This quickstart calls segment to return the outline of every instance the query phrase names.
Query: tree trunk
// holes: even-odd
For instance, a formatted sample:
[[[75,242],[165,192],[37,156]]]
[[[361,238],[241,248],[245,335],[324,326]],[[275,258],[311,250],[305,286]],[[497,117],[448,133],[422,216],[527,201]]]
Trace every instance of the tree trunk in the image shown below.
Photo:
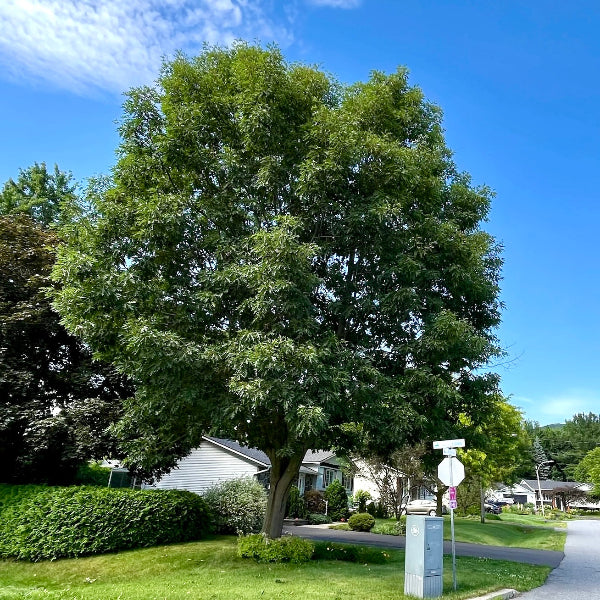
[[[480,520],[483,525],[485,522],[485,498],[484,493],[483,482],[480,478]]]
[[[274,452],[269,455],[271,463],[270,487],[264,524],[263,525],[263,533],[270,538],[277,538],[282,535],[283,521],[285,517],[286,505],[290,490],[292,485],[297,481],[302,460],[305,452],[303,450],[302,454],[295,455],[291,457],[284,457],[276,456]]]
[[[435,495],[436,495],[437,512],[438,516],[443,516],[443,496],[448,489],[448,487],[443,485],[438,485],[438,487]]]

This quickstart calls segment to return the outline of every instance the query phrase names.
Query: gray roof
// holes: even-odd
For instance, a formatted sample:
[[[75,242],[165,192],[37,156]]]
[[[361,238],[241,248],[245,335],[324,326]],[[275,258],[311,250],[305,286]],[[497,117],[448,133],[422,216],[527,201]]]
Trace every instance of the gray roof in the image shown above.
[[[242,445],[235,441],[228,439],[205,436],[205,439],[241,455],[259,464],[264,467],[270,466],[270,459],[264,452],[256,448],[252,448]],[[325,464],[337,465],[337,460],[335,454],[330,451],[317,451],[309,450],[303,459],[303,463],[316,464],[326,463]]]
[[[261,466],[266,467],[270,466],[270,461],[267,455],[261,450],[244,446],[233,440],[213,437],[205,436],[206,439],[216,444],[226,448],[234,452],[242,455],[260,464]]]
[[[558,481],[545,479],[540,481],[540,488],[543,490],[552,490],[560,488],[576,488],[583,485],[581,482],[570,482]],[[538,485],[537,480],[522,480],[522,483],[528,486],[534,491],[538,489]]]

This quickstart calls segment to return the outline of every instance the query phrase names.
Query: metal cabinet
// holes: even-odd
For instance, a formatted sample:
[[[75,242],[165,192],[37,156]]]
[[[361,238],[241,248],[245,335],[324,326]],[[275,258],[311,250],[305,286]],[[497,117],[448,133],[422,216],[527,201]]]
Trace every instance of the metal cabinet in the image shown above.
[[[407,516],[405,564],[405,577],[404,594],[422,598],[432,598],[441,596],[443,591],[443,518],[412,515]]]

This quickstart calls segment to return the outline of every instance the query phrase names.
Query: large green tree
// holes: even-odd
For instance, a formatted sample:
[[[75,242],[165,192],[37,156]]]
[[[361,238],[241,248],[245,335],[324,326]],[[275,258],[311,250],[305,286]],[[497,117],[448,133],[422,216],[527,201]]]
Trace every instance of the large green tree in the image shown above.
[[[497,351],[493,330],[499,319],[498,284],[500,261],[495,241],[479,228],[490,207],[490,191],[472,186],[468,176],[457,172],[443,138],[440,111],[408,83],[405,68],[389,75],[374,72],[368,82],[345,86],[316,68],[286,62],[277,48],[264,49],[240,43],[228,49],[206,48],[199,56],[166,62],[155,86],[130,90],[120,130],[122,138],[113,186],[97,193],[95,216],[77,224],[61,252],[55,276],[63,285],[54,300],[67,328],[137,382],[136,398],[128,404],[120,431],[139,438],[127,446],[131,463],[151,475],[166,471],[210,430],[263,450],[271,460],[270,496],[264,530],[269,536],[280,536],[287,496],[307,448],[335,448],[351,451],[362,440],[387,452],[410,440],[445,435],[463,414],[482,416],[496,379],[477,372]]]

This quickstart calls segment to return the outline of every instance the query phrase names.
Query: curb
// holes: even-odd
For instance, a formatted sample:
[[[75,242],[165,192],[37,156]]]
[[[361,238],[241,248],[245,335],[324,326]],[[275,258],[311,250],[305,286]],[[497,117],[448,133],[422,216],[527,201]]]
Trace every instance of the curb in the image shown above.
[[[501,589],[482,596],[469,599],[471,600],[508,600],[514,598],[521,593],[514,589]]]

